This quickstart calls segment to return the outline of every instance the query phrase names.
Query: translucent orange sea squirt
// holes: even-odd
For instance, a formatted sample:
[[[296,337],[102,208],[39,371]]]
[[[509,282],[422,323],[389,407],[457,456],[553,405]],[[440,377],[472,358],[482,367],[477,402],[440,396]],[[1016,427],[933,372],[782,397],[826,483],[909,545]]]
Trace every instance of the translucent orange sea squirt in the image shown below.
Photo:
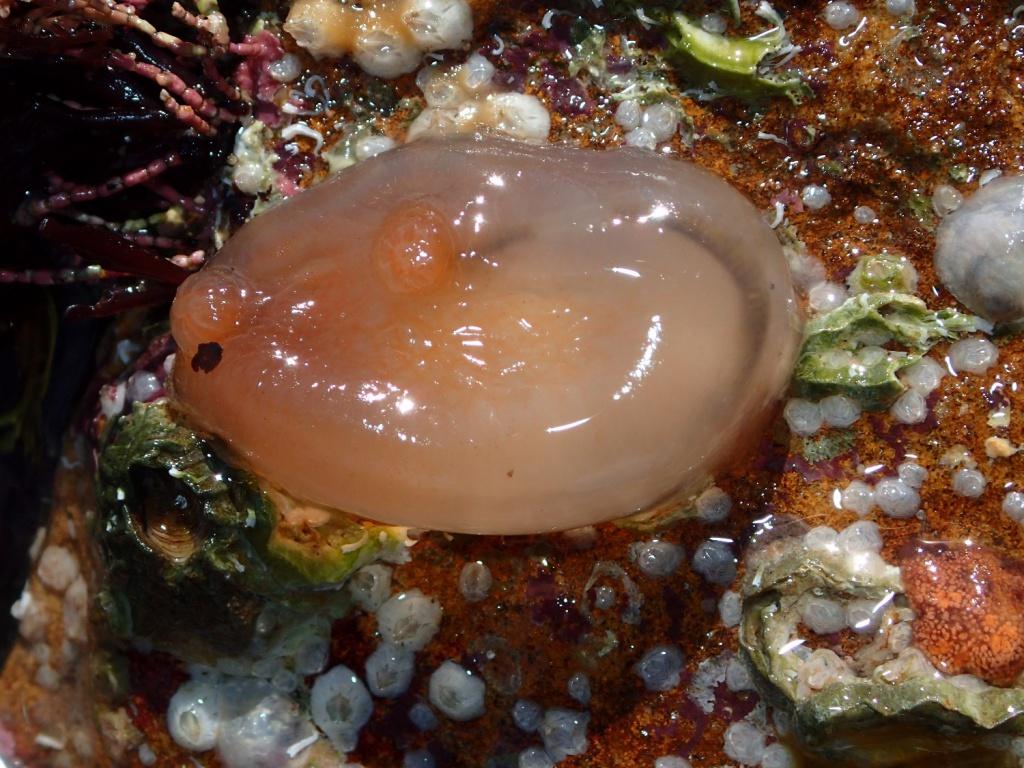
[[[779,244],[754,207],[722,180],[690,164],[635,150],[596,151],[469,139],[443,143],[417,142],[360,164],[266,212],[241,228],[209,265],[184,283],[172,309],[172,329],[179,348],[173,386],[177,406],[198,426],[226,443],[243,464],[296,497],[379,521],[452,531],[518,533],[565,529],[632,514],[692,489],[752,441],[787,383],[798,339],[799,321],[787,266]],[[218,354],[212,364],[194,357],[213,342]]]

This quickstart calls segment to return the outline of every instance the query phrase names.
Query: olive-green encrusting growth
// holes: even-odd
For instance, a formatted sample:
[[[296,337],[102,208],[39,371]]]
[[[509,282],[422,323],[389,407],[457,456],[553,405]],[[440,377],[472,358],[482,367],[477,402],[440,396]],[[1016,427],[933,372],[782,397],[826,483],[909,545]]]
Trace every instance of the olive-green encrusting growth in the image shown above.
[[[251,476],[222,461],[211,444],[179,421],[165,400],[135,404],[133,410],[113,423],[104,438],[98,464],[98,535],[109,578],[100,600],[113,634],[146,638],[185,657],[240,651],[247,646],[255,619],[269,600],[300,610],[314,609],[328,615],[343,615],[348,609],[347,592],[340,588],[355,570],[380,556],[399,553],[405,546],[404,530],[367,525],[336,512],[323,513],[313,522],[281,513],[294,504],[282,494],[267,494]]]

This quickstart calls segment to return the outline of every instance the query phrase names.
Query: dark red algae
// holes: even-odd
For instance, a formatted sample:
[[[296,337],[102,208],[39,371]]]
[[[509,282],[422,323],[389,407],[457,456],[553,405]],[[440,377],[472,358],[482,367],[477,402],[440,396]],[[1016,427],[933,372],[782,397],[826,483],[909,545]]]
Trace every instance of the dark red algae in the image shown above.
[[[561,641],[578,642],[589,628],[588,622],[580,611],[574,598],[560,590],[553,575],[549,572],[541,572],[528,580],[525,587],[525,593],[532,606],[532,618],[535,623],[549,626],[554,637]]]
[[[55,276],[48,283],[87,282],[83,305],[73,312],[77,317],[103,317],[135,307],[167,303],[188,270],[171,262],[198,264],[213,245],[212,216],[225,200],[217,176],[230,151],[235,124],[249,109],[251,95],[229,83],[230,70],[254,52],[229,40],[226,29],[217,32],[201,17],[163,3],[142,4],[131,14],[120,13],[115,4],[40,2],[12,4],[0,30],[0,85],[6,105],[0,118],[0,166],[4,181],[0,195],[2,219],[11,223],[0,265],[7,282],[39,282],[48,272]],[[126,221],[147,221],[143,228],[122,232]],[[175,206],[182,212],[167,223],[162,219]],[[94,309],[99,289],[113,288]],[[233,25],[239,7],[224,7]]]
[[[598,643],[613,630],[620,643],[589,672],[594,691],[587,753],[559,764],[565,768],[649,768],[659,756],[678,755],[699,768],[738,763],[723,751],[724,731],[755,704],[755,694],[716,686],[709,714],[688,695],[697,665],[735,647],[735,629],[722,625],[707,598],[718,596],[685,564],[672,578],[672,586],[639,577],[624,555],[632,541],[653,535],[602,526],[590,550],[576,551],[557,537],[546,538],[542,554],[514,541],[474,541],[471,551],[437,537],[417,543],[412,562],[395,569],[396,590],[422,587],[444,603],[440,638],[419,657],[414,685],[398,700],[378,700],[351,762],[381,768],[402,766],[405,751],[426,748],[439,768],[510,768],[540,737],[517,730],[508,711],[518,696],[549,706],[577,707],[565,691],[565,680],[604,647]],[[1008,17],[1013,4],[920,0],[912,23],[886,15],[884,3],[860,4],[865,23],[847,36],[826,27],[819,4],[775,3],[800,54],[793,62],[812,79],[816,96],[797,106],[776,99],[753,119],[731,99],[681,101],[696,140],[689,146],[677,135],[666,148],[717,172],[771,213],[775,201],[787,204],[786,223],[826,268],[829,280],[842,284],[859,254],[887,249],[907,254],[920,274],[921,293],[933,307],[953,305],[932,273],[932,231],[907,208],[951,180],[966,196],[984,168],[1019,173],[1020,73],[1019,30]],[[1019,556],[1024,546],[1024,527],[999,507],[1005,491],[1018,490],[1024,453],[985,462],[983,440],[993,432],[1019,445],[1024,438],[1020,423],[989,429],[987,413],[1007,401],[1015,414],[1023,404],[1017,387],[981,394],[996,373],[984,379],[948,379],[928,403],[932,415],[923,426],[899,427],[885,414],[861,417],[853,453],[829,461],[828,469],[845,467],[844,477],[808,475],[799,460],[804,442],[783,433],[719,484],[735,501],[731,518],[713,526],[687,521],[666,532],[690,555],[707,536],[731,537],[741,554],[776,536],[797,535],[816,524],[841,529],[857,518],[829,501],[861,465],[883,464],[885,477],[910,458],[930,471],[920,491],[924,518],[893,519],[874,513],[884,536],[886,561],[902,562],[920,622],[917,641],[937,665],[1009,677],[1018,666],[1019,630],[1007,608],[1019,600],[1018,562],[999,550],[965,544],[916,544],[894,557],[903,541],[925,529],[936,539],[984,541]],[[207,246],[209,229],[202,213],[222,209],[239,220],[247,203],[206,183],[209,168],[219,174],[230,131],[192,137],[177,113],[165,112],[156,87],[137,67],[108,71],[102,55],[89,60],[65,55],[72,48],[154,53],[137,30],[87,26],[25,40],[19,26],[0,27],[0,47],[16,39],[15,61],[0,59],[6,114],[0,114],[0,166],[17,189],[16,200],[5,199],[0,231],[8,244],[0,269],[34,270],[38,280],[91,266],[95,257],[38,237],[36,219],[15,226],[9,223],[25,197],[42,202],[66,192],[117,191],[55,211],[63,220],[93,227],[165,210],[173,194],[207,197],[179,232],[122,233],[166,259]],[[497,632],[523,651],[523,685],[516,694],[501,695],[490,685],[486,716],[465,726],[443,721],[437,729],[420,733],[407,719],[411,705],[426,702],[429,671],[448,658],[488,675],[473,643]],[[487,25],[479,48],[495,63],[498,87],[554,98],[538,81],[539,59],[561,65],[566,15],[555,12],[551,34],[526,51],[520,29],[540,29],[544,6],[506,4],[515,26]],[[40,693],[30,683],[35,667],[8,665],[8,671],[30,670],[5,688],[9,705],[0,715],[0,754],[21,756],[30,766],[61,755],[31,742],[47,721],[38,716]],[[618,601],[612,610],[593,613],[592,625],[574,645],[573,603],[587,614],[582,590],[596,561],[621,562],[646,600],[637,625],[621,621],[626,597],[613,579]],[[164,703],[181,679],[154,677],[134,681],[127,707],[160,766],[191,764],[167,737]],[[629,669],[646,646],[678,638],[687,665],[676,691],[648,694]],[[358,614],[335,624],[331,660],[361,673],[376,642],[374,617]],[[172,50],[161,59],[202,95],[227,106],[233,97],[210,85],[239,70],[235,56],[205,59],[197,70]],[[952,494],[942,452],[961,442],[978,460],[988,480],[988,492],[974,501]],[[599,99],[593,115],[554,115],[552,140],[571,142],[611,125],[592,146],[621,143],[620,132]],[[629,3],[584,3],[588,17],[646,49],[658,33],[642,31]],[[494,573],[493,603],[468,603],[456,590],[459,566],[480,559]],[[974,747],[969,752],[907,757],[916,765],[1003,766],[992,750]],[[20,504],[6,504],[0,511],[0,577],[26,549],[32,535],[8,537],[8,522]],[[801,210],[795,190],[804,182],[827,186],[834,202],[821,211]],[[1024,357],[1024,339],[1008,335],[999,340],[1002,376],[1014,375]],[[139,170],[173,154],[185,160],[132,187],[102,184],[109,178],[140,179]],[[905,82],[933,64],[943,77],[925,92],[910,92]],[[937,605],[966,584],[970,619],[956,619],[957,605]],[[848,756],[789,756],[797,766],[838,765]],[[154,22],[171,0],[128,0]],[[754,34],[765,27],[743,3],[744,22],[726,34]],[[17,20],[27,8],[68,6],[49,0],[33,3],[1,2]],[[607,72],[624,75],[634,59],[610,54]],[[996,616],[997,631],[976,640],[974,633],[987,615]],[[868,225],[850,216],[859,205],[871,206],[878,218]],[[57,503],[54,518],[68,517],[85,531],[81,515]],[[248,68],[250,83],[236,82],[259,95],[261,68]],[[720,11],[721,3],[683,4],[684,12]],[[907,734],[896,728],[877,738],[894,748]],[[74,764],[110,765],[110,756],[99,752]],[[607,21],[628,5],[631,22],[619,27]],[[376,123],[387,135],[400,136],[397,120]],[[417,96],[411,77],[397,88],[400,96]],[[528,580],[542,602],[536,611],[525,588]],[[788,147],[760,139],[762,132],[784,137]],[[921,738],[934,748],[942,740],[932,729]],[[113,276],[126,292],[135,276]],[[58,360],[61,383],[72,378]],[[218,758],[202,755],[195,759],[214,766]],[[14,660],[29,658],[22,643]],[[221,0],[225,13],[238,6]]]

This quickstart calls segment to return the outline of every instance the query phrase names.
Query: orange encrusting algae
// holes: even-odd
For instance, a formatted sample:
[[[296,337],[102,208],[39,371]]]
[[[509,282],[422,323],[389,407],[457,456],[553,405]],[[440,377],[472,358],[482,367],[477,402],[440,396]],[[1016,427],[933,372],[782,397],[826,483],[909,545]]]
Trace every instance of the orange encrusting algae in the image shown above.
[[[906,592],[916,616],[914,623],[915,643],[941,672],[950,675],[973,674],[996,686],[1012,686],[1024,670],[1024,616],[1019,609],[1024,595],[1024,563],[992,548],[963,545],[928,544],[913,546],[900,564]]]
[[[1003,4],[919,0],[915,39],[904,40],[906,23],[885,15],[884,4],[866,9],[865,22],[844,46],[822,20],[820,4],[786,3],[786,27],[796,43],[806,46],[794,63],[815,75],[816,97],[795,108],[783,99],[767,105],[764,118],[753,122],[739,102],[683,100],[682,108],[704,137],[688,146],[683,131],[672,142],[673,152],[721,175],[766,210],[775,195],[799,183],[781,170],[791,161],[831,191],[833,203],[821,211],[789,211],[788,218],[810,252],[825,262],[831,279],[842,281],[860,253],[887,248],[908,255],[919,272],[922,296],[938,296],[939,307],[953,302],[934,276],[928,211],[918,218],[907,209],[915,193],[948,182],[952,164],[968,169],[1020,167],[1024,102],[1014,95],[1024,72],[1022,59],[1006,54],[1019,44]],[[734,512],[713,534],[741,540],[748,521],[772,509],[810,524],[842,528],[857,517],[828,503],[837,477],[855,477],[858,467],[878,463],[894,468],[908,454],[931,471],[920,493],[927,518],[884,519],[885,557],[892,563],[901,545],[912,536],[996,542],[1014,553],[1024,553],[1024,527],[999,510],[1003,488],[1019,488],[1024,453],[985,465],[989,491],[971,503],[949,492],[949,478],[937,462],[948,446],[960,442],[982,457],[992,394],[1006,397],[1015,418],[997,433],[1024,443],[1024,389],[1018,387],[1024,362],[1024,336],[1000,338],[1000,366],[982,377],[945,378],[935,400],[936,424],[900,426],[883,413],[867,415],[852,427],[858,439],[850,454],[808,468],[799,457],[804,441],[779,427],[770,459],[758,456],[716,480],[734,499]],[[396,589],[424,588],[445,605],[441,634],[421,659],[416,692],[424,694],[426,671],[447,658],[463,656],[469,638],[494,632],[514,639],[526,659],[521,695],[571,707],[562,682],[592,654],[554,636],[548,623],[536,623],[524,586],[541,556],[551,565],[561,593],[578,595],[595,560],[619,558],[637,534],[604,524],[595,548],[576,551],[560,536],[524,539],[433,536],[417,545],[412,561],[395,569]],[[706,719],[679,716],[689,702],[684,688],[654,697],[630,693],[642,685],[626,672],[641,646],[677,641],[687,657],[687,676],[724,648],[735,648],[735,633],[703,610],[699,579],[685,568],[677,581],[639,581],[645,600],[641,625],[613,626],[619,643],[591,675],[594,696],[588,753],[562,762],[559,768],[649,768],[659,754],[683,754],[698,768],[731,763],[722,750],[724,729],[739,714],[727,705]],[[418,733],[404,715],[408,700],[379,700],[352,761],[379,768],[400,767],[404,749],[432,746],[445,765],[475,768],[511,736],[517,749],[531,742],[510,723],[511,697],[489,707],[487,715],[465,728],[446,723],[432,733]],[[32,743],[34,734],[60,722],[66,710],[44,707],[28,645],[20,643],[10,658],[0,687],[9,694],[0,704],[0,726],[15,730],[18,757],[31,766],[70,756]],[[552,140],[600,148],[615,146],[623,138],[609,111],[553,117]],[[337,626],[332,661],[360,669],[374,642],[375,619],[362,614]],[[168,737],[162,711],[155,716],[133,697],[132,719],[157,756],[157,768],[189,763]],[[454,576],[463,562],[485,561],[495,574],[494,603],[470,603],[460,597]],[[974,747],[970,753],[926,754],[912,763],[929,767],[1004,766],[991,752]],[[813,146],[806,150],[758,139],[760,133],[783,135],[804,121],[818,129]],[[522,29],[538,28],[546,8],[509,3],[501,9]],[[306,119],[331,142],[352,126],[331,110]],[[676,525],[664,536],[691,551],[709,531],[705,525]],[[324,62],[311,69],[333,86],[353,81],[348,63]],[[376,117],[384,132],[399,139],[411,116],[402,106],[390,118]],[[855,205],[871,205],[878,215],[873,223],[859,223],[850,214]],[[85,531],[83,517],[58,501],[51,521],[72,518]],[[420,96],[410,76],[397,84],[404,104]],[[66,688],[49,698],[75,702],[82,713],[91,705]],[[640,23],[607,27],[630,43]],[[906,728],[872,735],[872,739],[908,740]],[[744,6],[745,33],[762,29]],[[89,472],[62,468],[63,482]],[[108,754],[97,754],[90,765],[111,766]],[[801,756],[800,766],[837,765]],[[929,67],[942,70],[936,80],[922,83]],[[315,160],[315,174],[327,175],[327,160]],[[941,65],[920,56],[932,52],[945,57]],[[126,764],[142,766],[135,751],[125,756]],[[932,729],[923,741],[933,746],[941,737]],[[490,30],[511,41],[508,25]],[[166,663],[156,655],[145,658],[154,668]],[[205,753],[200,760],[212,768],[218,759]],[[736,695],[754,705],[751,691]],[[939,147],[933,137],[953,137]],[[474,5],[478,31],[482,16]]]

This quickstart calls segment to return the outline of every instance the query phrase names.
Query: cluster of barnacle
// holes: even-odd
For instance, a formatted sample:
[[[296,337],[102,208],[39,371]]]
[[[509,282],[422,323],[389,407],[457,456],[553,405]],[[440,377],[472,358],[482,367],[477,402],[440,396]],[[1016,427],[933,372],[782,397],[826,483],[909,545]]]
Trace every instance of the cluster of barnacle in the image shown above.
[[[71,5],[18,7],[11,37],[28,52],[35,45],[52,46],[53,66],[86,68],[114,82],[89,110],[78,98],[45,99],[38,111],[55,110],[128,139],[116,176],[99,182],[95,167],[74,186],[55,176],[20,206],[22,224],[75,251],[81,262],[62,272],[5,273],[11,281],[140,276],[153,283],[130,285],[81,314],[97,315],[164,298],[199,262],[214,233],[213,213],[225,206],[207,180],[227,151],[224,125],[236,121],[258,82],[244,62],[232,87],[223,72],[237,56],[266,60],[272,42],[259,38],[231,44],[225,17],[215,10],[198,17],[175,2],[165,22],[190,29],[198,43],[156,29],[145,0],[130,5],[72,0]],[[971,680],[939,679],[935,700],[965,687],[1015,683],[1024,665],[1024,629],[1012,610],[1022,591],[1018,565],[987,552],[956,549],[923,550],[904,559],[902,574],[882,559],[878,527],[861,520],[842,532],[816,528],[746,582],[742,610],[735,592],[720,604],[730,626],[742,621],[741,639],[758,672],[807,724],[829,726],[838,719],[826,696],[832,683],[862,683],[866,702],[877,696],[875,686],[831,649],[791,646],[797,621],[812,632],[808,644],[828,635],[877,629],[884,608],[888,631],[855,659],[887,684],[934,670]],[[226,633],[203,632],[204,641],[237,642],[259,632],[268,607],[293,598],[297,610],[321,609],[324,588],[341,584],[384,543],[355,524],[333,523],[321,536],[291,523],[245,482],[222,482],[227,474],[199,438],[165,416],[166,402],[139,406],[118,422],[100,459],[101,504],[107,519],[108,594],[124,590],[136,638],[161,630],[163,639],[188,644],[167,630],[175,610]],[[911,393],[920,398],[929,372],[926,354],[933,344],[986,326],[953,310],[932,311],[913,295],[917,281],[905,260],[876,257],[862,262],[846,289],[829,285],[830,311],[810,324],[797,370],[797,385],[818,400],[792,400],[785,413],[793,432],[811,437],[821,426],[849,428],[865,409]],[[237,700],[257,696],[294,715],[296,705],[284,695],[297,688],[296,673],[319,674],[326,664],[326,621],[321,620],[316,663],[307,667],[295,653],[259,657],[260,681],[225,680],[203,670],[172,699],[169,723],[175,742],[197,752],[217,745],[225,764],[250,764],[235,735],[252,724],[240,716],[222,717]],[[365,686],[348,667],[338,666],[318,678],[310,690],[312,719],[345,752],[373,709],[369,693],[389,697],[388,675],[409,684],[413,653],[389,641],[384,607],[376,620],[385,641],[367,661]],[[1019,293],[1000,294],[993,288],[1018,285],[1013,259],[1005,258],[992,275],[948,266],[950,287],[975,310],[993,319],[1017,319]],[[840,495],[844,507],[865,515],[875,503],[893,518],[917,512],[921,467],[901,465],[898,477],[850,487]],[[431,703],[454,721],[481,714],[485,685],[457,662],[447,660],[430,676]],[[495,68],[477,53],[457,70],[425,70],[418,80],[432,109],[448,108],[442,86],[489,91]],[[540,762],[585,751],[587,715],[556,709],[540,730],[547,752],[530,747]],[[709,584],[728,586],[738,574],[732,543],[710,538],[697,548],[691,566]],[[678,649],[661,645],[647,652],[634,669],[650,692],[678,686],[683,660]],[[643,575],[658,579],[674,572],[684,556],[677,545],[654,540],[634,544],[629,553]],[[766,765],[764,736],[741,722],[725,732],[725,751],[733,759]],[[651,145],[657,145],[662,121],[676,131],[675,112],[626,100],[620,126],[651,130]],[[749,71],[733,72],[742,82],[759,77],[762,59],[787,49],[780,22],[770,50],[747,46]],[[191,723],[219,698],[218,714],[198,741],[174,733],[178,713]],[[712,45],[682,18],[676,46],[699,61]],[[289,754],[318,739],[307,720],[296,719],[279,745]],[[459,585],[467,599],[488,592],[491,576],[483,565],[463,572]],[[697,500],[697,514],[706,521],[728,515],[729,497],[710,491]],[[959,713],[986,728],[1004,723],[966,693]],[[979,606],[965,597],[978,582],[979,569],[994,587],[988,603]],[[569,682],[570,697],[587,706],[590,680],[579,672]],[[157,510],[144,499],[155,490],[175,499],[176,509]],[[903,690],[891,709],[912,714],[922,702]],[[600,584],[593,599],[596,610],[614,605],[614,591]],[[166,561],[155,579],[138,552]],[[815,210],[824,190],[807,188],[802,203]],[[116,212],[146,220],[143,226],[112,224]],[[193,355],[191,369],[201,381],[211,371]],[[210,332],[235,329],[201,327],[198,348],[209,345]],[[137,138],[160,133],[152,156]],[[917,646],[907,646],[904,631],[914,620]],[[418,291],[426,285],[397,284],[396,293]],[[396,405],[403,417],[415,404],[405,398]],[[144,456],[127,453],[128,444],[147,446]],[[951,348],[978,351],[977,339]],[[179,342],[195,329],[178,323]],[[220,610],[228,594],[235,617]],[[188,589],[169,584],[172,571]],[[942,583],[929,576],[938,561]],[[899,591],[894,617],[886,608]],[[198,312],[178,315],[198,324]],[[215,267],[202,277],[220,280]],[[1016,706],[1016,690],[1004,694]]]

